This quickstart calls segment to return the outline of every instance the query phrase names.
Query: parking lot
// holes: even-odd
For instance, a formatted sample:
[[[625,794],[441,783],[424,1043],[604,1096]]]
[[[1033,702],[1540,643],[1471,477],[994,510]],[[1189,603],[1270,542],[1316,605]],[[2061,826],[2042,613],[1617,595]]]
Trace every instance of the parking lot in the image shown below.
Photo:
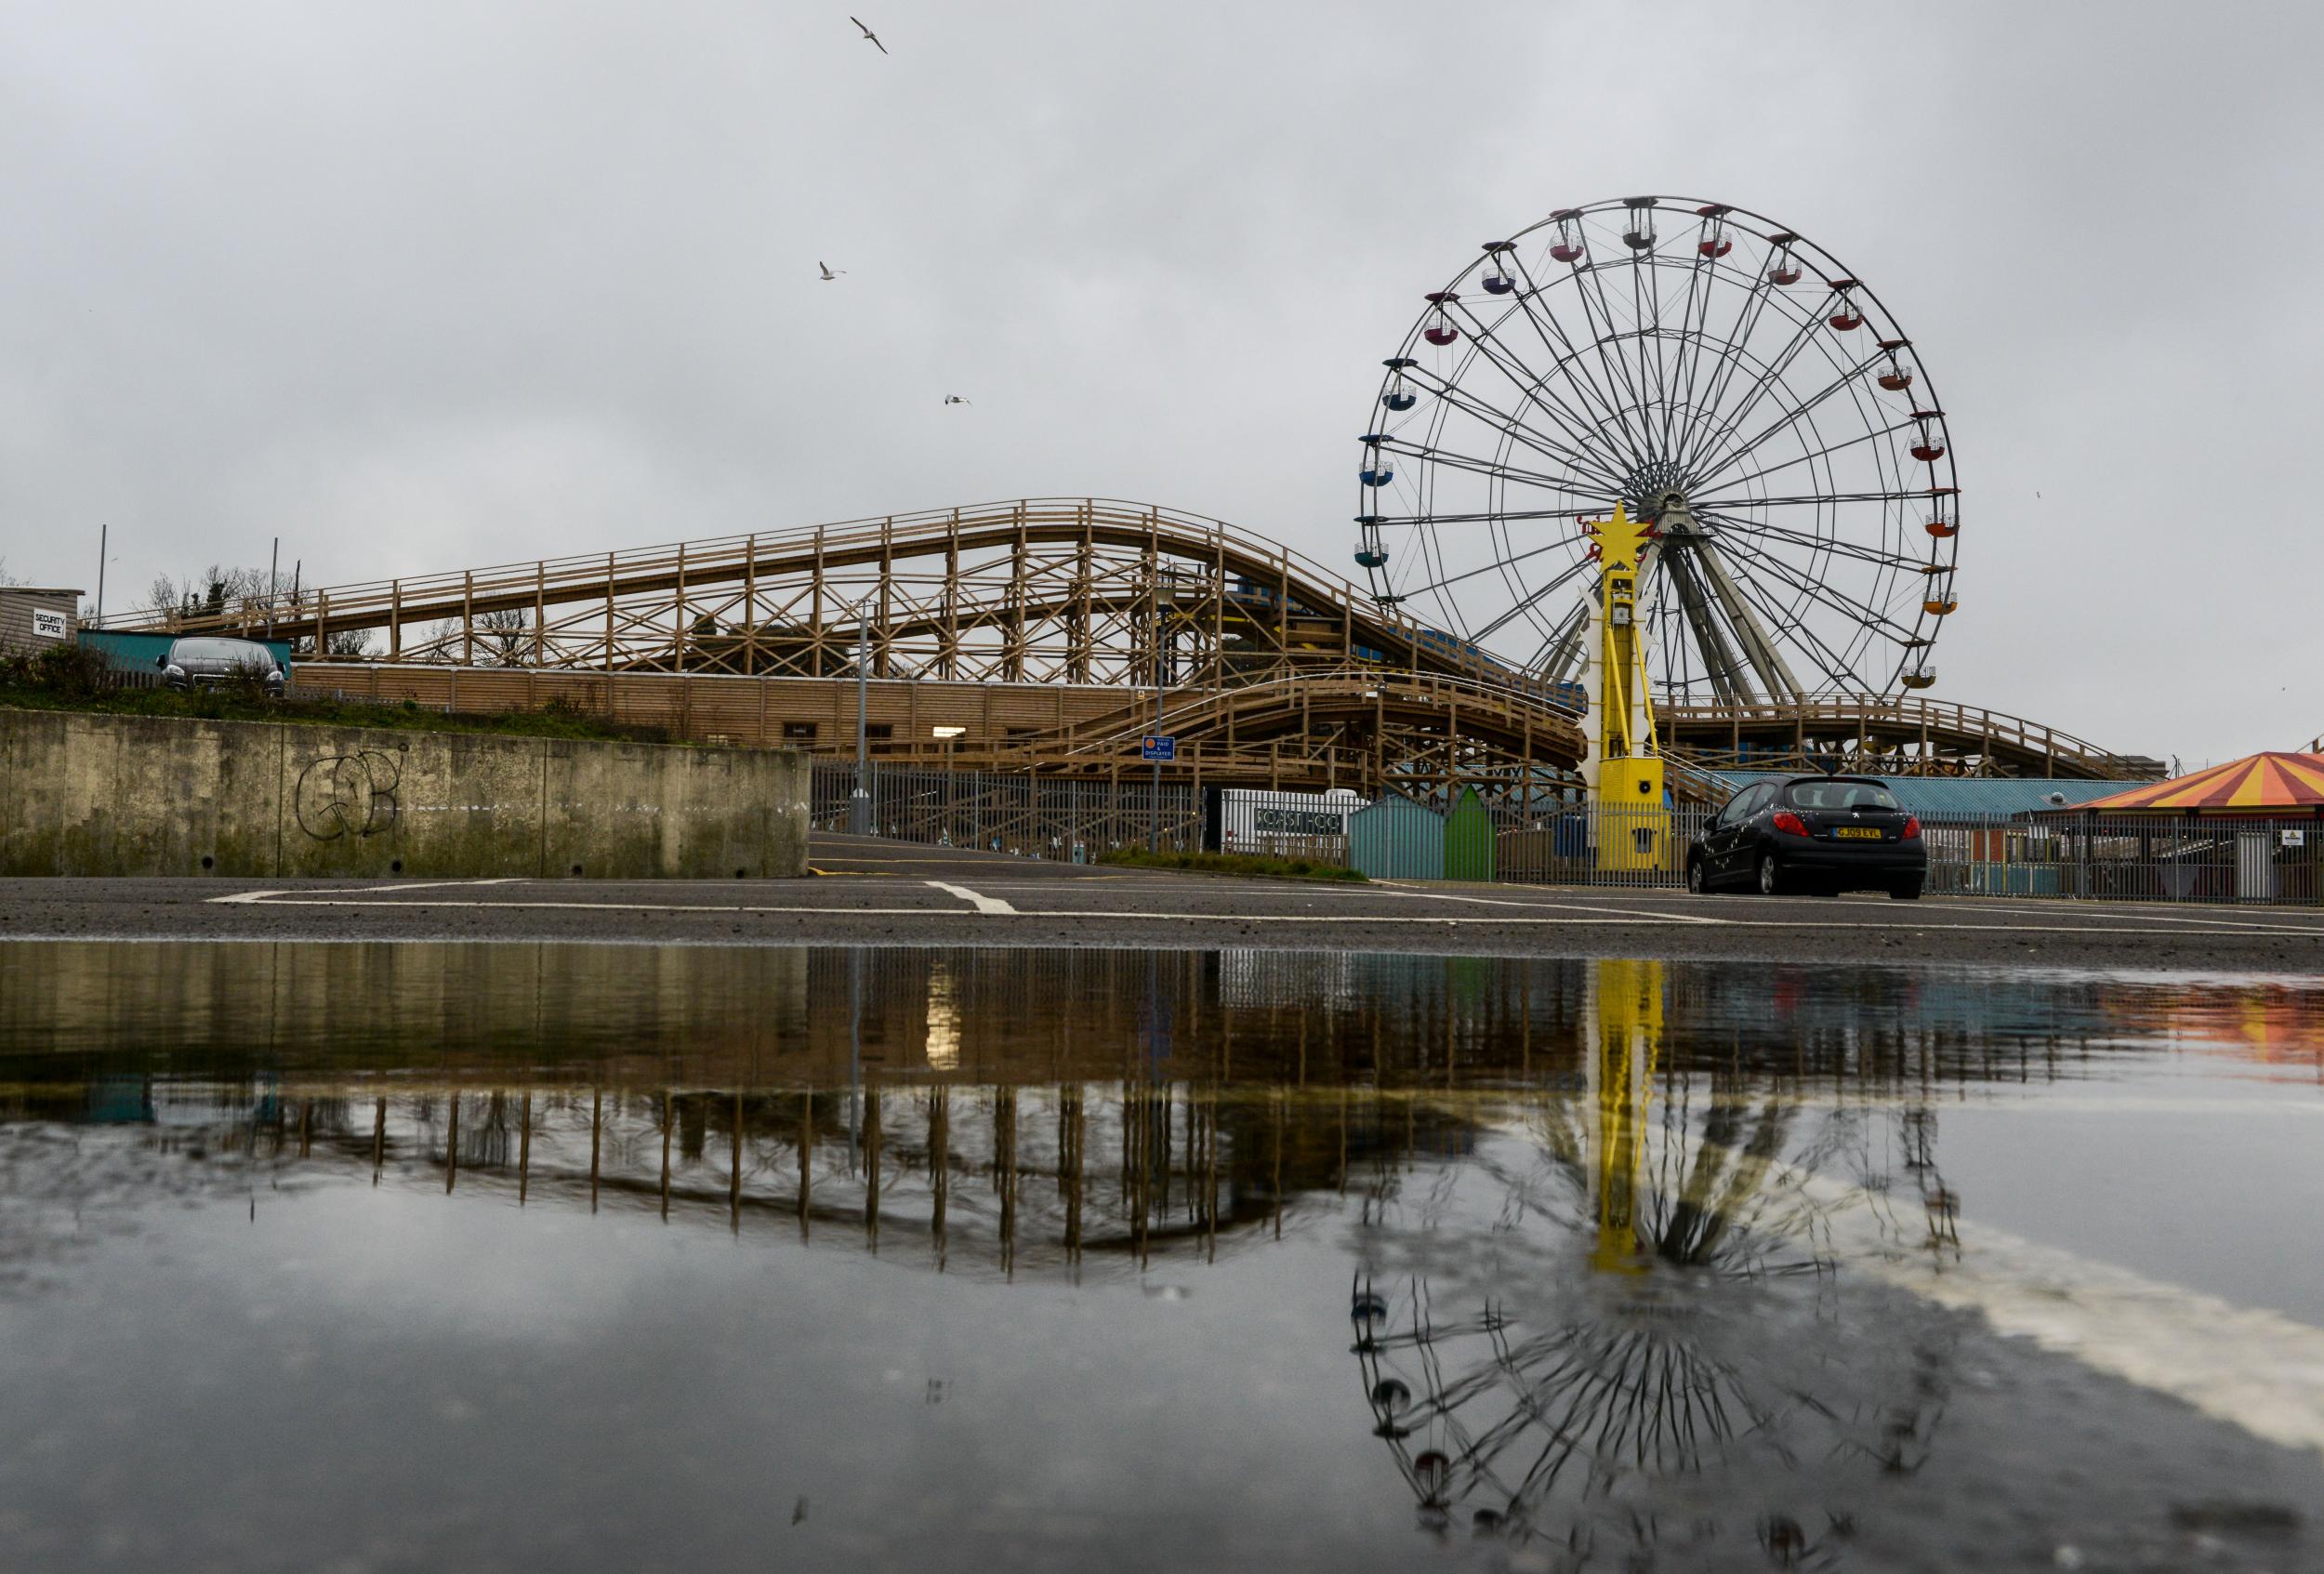
[[[838,836],[816,838],[811,879],[794,881],[609,881],[524,879],[348,882],[157,880],[29,880],[0,882],[0,938],[469,940],[1014,946],[1253,946],[1490,954],[1960,962],[2309,972],[2324,969],[2324,912],[2299,909],[1963,898],[1694,896],[1676,892],[1404,882],[1342,885],[1110,869]]]

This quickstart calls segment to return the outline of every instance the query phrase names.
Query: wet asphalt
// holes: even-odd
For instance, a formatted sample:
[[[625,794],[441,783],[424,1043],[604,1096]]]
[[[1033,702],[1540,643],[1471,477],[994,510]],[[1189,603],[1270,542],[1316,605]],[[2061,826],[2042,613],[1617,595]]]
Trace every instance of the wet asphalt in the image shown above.
[[[559,880],[321,881],[158,879],[0,880],[0,939],[460,941],[1281,948],[1454,954],[2039,966],[2176,972],[2324,972],[2324,910],[1996,898],[1776,897],[1527,886],[1406,882],[1346,885],[1108,869],[836,836],[817,837],[808,880],[677,881]]]

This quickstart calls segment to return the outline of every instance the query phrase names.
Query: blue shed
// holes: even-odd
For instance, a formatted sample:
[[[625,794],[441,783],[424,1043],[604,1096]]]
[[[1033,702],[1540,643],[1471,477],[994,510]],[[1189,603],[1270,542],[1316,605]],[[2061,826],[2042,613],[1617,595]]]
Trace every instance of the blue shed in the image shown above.
[[[1446,843],[1445,816],[1440,811],[1391,792],[1348,817],[1347,827],[1350,865],[1371,879],[1442,880],[1445,874]]]

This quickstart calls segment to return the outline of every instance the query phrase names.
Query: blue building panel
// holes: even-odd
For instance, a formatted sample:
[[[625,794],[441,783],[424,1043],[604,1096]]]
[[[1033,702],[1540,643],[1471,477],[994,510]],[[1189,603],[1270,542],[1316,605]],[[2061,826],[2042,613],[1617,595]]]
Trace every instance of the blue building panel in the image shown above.
[[[1883,776],[1875,778],[1890,788],[1907,810],[1929,821],[1991,819],[2079,805],[2147,782],[2045,779]],[[1740,771],[1717,771],[1710,774],[1732,793],[1761,780],[1785,780],[1806,772],[1770,773]],[[2053,800],[2053,795],[2064,798],[2063,805]]]

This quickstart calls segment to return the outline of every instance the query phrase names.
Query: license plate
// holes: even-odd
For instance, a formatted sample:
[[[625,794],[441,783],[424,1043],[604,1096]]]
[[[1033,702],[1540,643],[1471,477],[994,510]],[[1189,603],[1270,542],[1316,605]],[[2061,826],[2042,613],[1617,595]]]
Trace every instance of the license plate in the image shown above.
[[[1835,829],[1834,836],[1839,839],[1868,840],[1877,840],[1882,839],[1883,832],[1875,827],[1842,827]]]

